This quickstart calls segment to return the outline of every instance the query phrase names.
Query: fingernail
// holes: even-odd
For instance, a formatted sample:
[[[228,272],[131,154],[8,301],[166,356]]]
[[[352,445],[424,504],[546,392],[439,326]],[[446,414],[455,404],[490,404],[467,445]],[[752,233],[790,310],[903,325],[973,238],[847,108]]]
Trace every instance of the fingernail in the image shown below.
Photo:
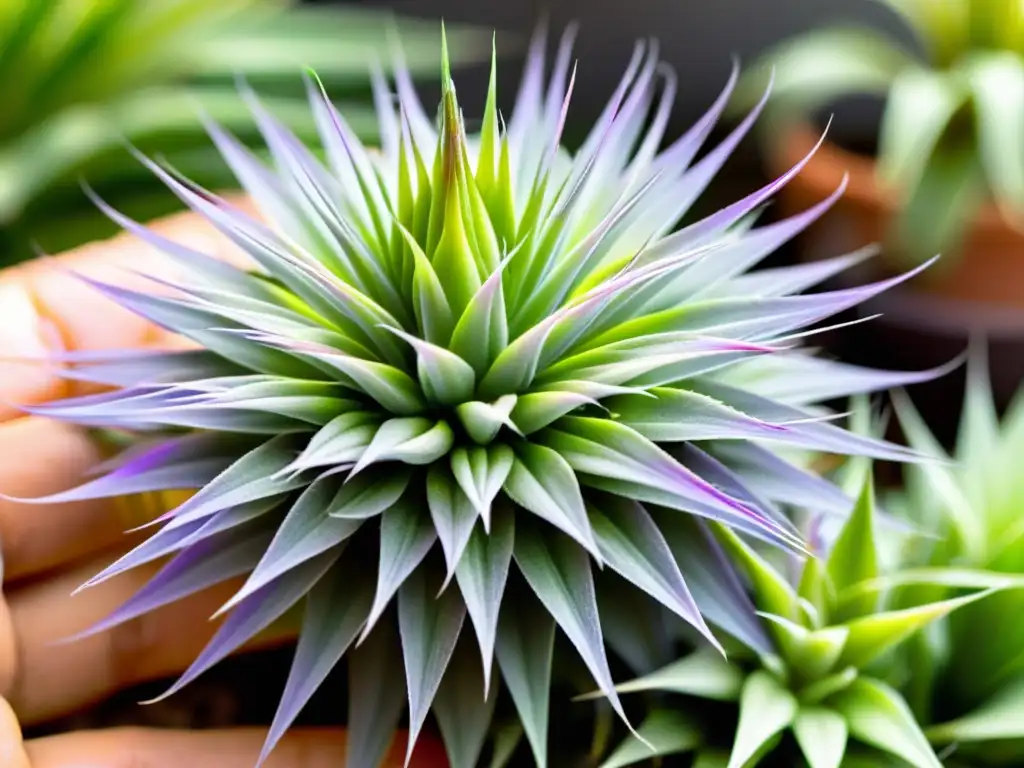
[[[14,403],[38,402],[58,395],[63,383],[52,374],[55,364],[46,358],[61,347],[60,334],[54,326],[41,318],[25,286],[19,282],[0,280],[0,365],[0,420],[18,415],[2,401]]]

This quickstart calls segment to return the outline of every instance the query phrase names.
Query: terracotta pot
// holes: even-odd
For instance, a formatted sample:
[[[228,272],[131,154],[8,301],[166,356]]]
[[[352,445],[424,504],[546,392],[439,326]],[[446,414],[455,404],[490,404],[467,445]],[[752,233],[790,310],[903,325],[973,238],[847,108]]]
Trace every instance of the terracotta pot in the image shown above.
[[[881,314],[879,319],[842,332],[841,354],[859,363],[903,369],[939,365],[963,351],[970,335],[981,333],[989,340],[993,385],[997,400],[1004,405],[1024,379],[1024,236],[1006,226],[992,206],[983,207],[971,225],[961,251],[941,259],[921,275],[859,306],[858,316]],[[830,195],[848,173],[848,188],[839,202],[806,232],[797,245],[800,260],[828,258],[881,242],[899,203],[876,184],[874,158],[856,154],[826,141],[801,173],[779,195],[780,210],[785,216],[803,210]],[[793,126],[770,146],[767,159],[771,173],[777,177],[809,154],[820,134],[807,124]],[[928,385],[925,399],[931,402],[937,427],[948,434],[957,415],[962,377],[955,376],[935,385]],[[906,270],[907,263],[884,253],[839,277],[840,286],[853,286]]]
[[[969,228],[962,248],[942,258],[913,283],[914,291],[957,302],[968,302],[1024,310],[1024,234],[1009,227],[990,203],[982,207]],[[873,158],[851,152],[826,141],[799,176],[783,192],[780,199],[787,212],[802,209],[819,201],[835,190],[846,173],[849,179],[847,189],[842,199],[816,229],[829,231],[833,240],[840,228],[850,250],[875,242],[882,242],[888,225],[898,208],[897,200],[880,188],[875,178],[875,164]],[[792,167],[812,150],[820,135],[808,125],[804,124],[791,128],[774,147],[770,157],[771,169],[777,176]],[[905,263],[883,258],[880,264],[893,273],[906,269]],[[816,259],[833,254],[813,254]]]

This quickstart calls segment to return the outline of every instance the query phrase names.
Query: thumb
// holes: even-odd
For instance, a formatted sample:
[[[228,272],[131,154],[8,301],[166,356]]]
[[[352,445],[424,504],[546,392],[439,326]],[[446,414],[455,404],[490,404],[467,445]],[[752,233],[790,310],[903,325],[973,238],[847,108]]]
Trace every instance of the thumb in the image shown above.
[[[6,768],[30,768],[30,763],[22,739],[21,729],[17,719],[12,709],[5,699],[0,698],[0,764]]]

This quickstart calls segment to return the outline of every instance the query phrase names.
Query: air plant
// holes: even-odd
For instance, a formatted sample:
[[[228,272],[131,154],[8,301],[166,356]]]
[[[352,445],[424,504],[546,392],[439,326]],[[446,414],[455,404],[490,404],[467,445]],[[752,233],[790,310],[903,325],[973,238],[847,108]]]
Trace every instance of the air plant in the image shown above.
[[[210,146],[196,107],[250,140],[258,139],[247,110],[240,108],[234,81],[239,75],[266,90],[276,112],[304,141],[316,138],[298,72],[305,66],[314,66],[343,105],[351,125],[365,140],[376,137],[367,66],[398,32],[410,70],[436,72],[437,60],[434,25],[401,20],[368,9],[295,7],[291,0],[9,0],[0,4],[0,239],[0,265],[34,256],[33,242],[52,253],[117,231],[80,192],[83,177],[137,216],[151,217],[167,211],[167,197],[124,149],[127,141],[148,154],[163,153],[178,167],[208,186],[234,185],[234,179]],[[461,60],[477,60],[487,54],[486,38],[468,29],[452,30]]]
[[[1024,483],[1016,467],[1024,445],[1024,402],[1018,395],[1001,421],[993,403],[986,358],[981,344],[976,344],[969,371],[958,439],[952,456],[948,456],[905,396],[896,399],[901,426],[913,446],[944,461],[908,469],[905,488],[888,502],[915,524],[936,534],[932,537],[916,537],[902,541],[892,556],[924,573],[943,568],[971,573],[982,570],[999,575],[977,580],[1016,586],[949,618],[928,635],[920,637],[907,652],[908,698],[936,745],[955,745],[957,757],[969,766],[1016,765],[1024,745],[1024,637],[1018,618],[1024,607],[1024,537],[1020,511],[1024,508]],[[939,600],[950,592],[949,585],[937,584],[927,594]],[[922,586],[905,589],[905,600],[918,599]]]
[[[724,559],[709,556],[710,527],[719,525],[785,551],[805,553],[801,536],[777,505],[792,502],[826,514],[847,514],[848,496],[775,452],[778,446],[904,461],[917,458],[913,451],[842,429],[818,403],[936,375],[869,371],[814,357],[798,347],[809,327],[899,282],[899,278],[854,289],[800,296],[801,292],[867,257],[866,251],[807,266],[749,272],[750,268],[825,212],[843,190],[803,213],[758,227],[756,213],[801,167],[724,209],[682,226],[681,221],[756,119],[760,106],[716,146],[696,159],[730,96],[737,75],[696,126],[661,148],[677,81],[659,62],[656,45],[639,45],[613,95],[578,151],[560,142],[574,83],[571,30],[562,41],[545,84],[544,36],[536,37],[507,126],[498,112],[494,65],[479,136],[467,136],[444,46],[441,102],[437,124],[424,111],[403,68],[396,70],[397,100],[381,78],[375,82],[382,144],[370,151],[314,83],[309,96],[328,162],[324,164],[249,91],[243,93],[274,160],[267,166],[212,120],[211,139],[262,212],[259,220],[143,155],[140,162],[252,259],[251,269],[227,264],[164,239],[97,200],[113,219],[184,265],[192,277],[187,284],[165,282],[153,293],[89,281],[117,303],[196,342],[193,350],[68,354],[66,376],[118,389],[31,408],[29,412],[131,435],[136,442],[99,477],[48,502],[172,489],[196,489],[194,495],[152,522],[158,532],[89,582],[90,586],[150,560],[175,555],[149,584],[91,632],[117,624],[229,577],[247,575],[209,646],[170,690],[172,694],[299,603],[303,616],[293,667],[264,751],[264,758],[332,668],[350,658],[349,767],[375,767],[407,703],[411,746],[433,710],[454,767],[478,764],[499,690],[515,705],[536,764],[546,766],[551,658],[556,627],[563,632],[616,712],[625,717],[612,679],[599,614],[616,596],[595,587],[594,568],[621,576],[635,596],[651,595],[714,648],[721,644],[709,625],[762,649],[768,640]]]
[[[791,579],[733,533],[720,529],[721,542],[735,559],[752,588],[753,599],[772,639],[770,652],[738,652],[727,660],[704,649],[618,688],[619,692],[653,692],[661,694],[638,731],[662,755],[697,752],[699,765],[738,768],[761,765],[805,766],[814,768],[905,766],[939,768],[943,765],[899,685],[922,671],[920,663],[898,653],[946,618],[966,620],[967,610],[988,609],[1008,584],[991,573],[946,569],[882,571],[884,556],[881,540],[894,532],[879,530],[872,483],[869,476],[854,510],[822,559],[807,559],[798,579]],[[619,768],[649,758],[649,748],[632,736],[603,763],[601,768]],[[718,724],[700,714],[709,708],[701,699],[732,704],[738,710],[731,718],[717,709]],[[732,731],[714,728],[723,721],[736,724]],[[898,588],[912,585],[916,601]]]

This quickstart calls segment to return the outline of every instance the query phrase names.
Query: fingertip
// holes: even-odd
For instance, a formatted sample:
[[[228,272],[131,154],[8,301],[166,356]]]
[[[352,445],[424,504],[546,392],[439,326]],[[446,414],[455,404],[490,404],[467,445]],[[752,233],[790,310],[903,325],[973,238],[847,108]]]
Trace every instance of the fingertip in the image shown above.
[[[6,768],[31,768],[22,738],[21,728],[13,710],[4,698],[0,698],[0,764]]]

